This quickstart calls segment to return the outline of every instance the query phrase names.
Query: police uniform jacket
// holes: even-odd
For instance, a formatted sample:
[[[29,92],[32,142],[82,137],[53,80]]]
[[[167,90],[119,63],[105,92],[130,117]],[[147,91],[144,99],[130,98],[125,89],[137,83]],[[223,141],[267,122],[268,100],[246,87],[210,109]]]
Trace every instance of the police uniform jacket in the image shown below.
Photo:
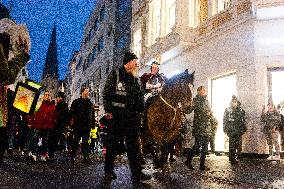
[[[103,97],[104,108],[106,113],[113,113],[113,117],[124,117],[122,118],[132,117],[139,114],[143,112],[144,106],[143,92],[142,92],[140,84],[137,78],[132,75],[126,71],[124,67],[122,67],[117,70],[113,70],[108,77],[104,88]]]
[[[241,136],[246,131],[245,118],[245,112],[242,108],[238,107],[234,108],[230,107],[225,109],[223,120],[223,125],[224,133],[225,133],[229,136]]]
[[[185,113],[191,113],[189,112],[194,111],[193,128],[192,132],[193,136],[197,136],[210,137],[212,132],[212,119],[214,119],[212,113],[209,103],[205,96],[196,95],[196,96],[193,100],[193,106],[185,111],[187,112]]]

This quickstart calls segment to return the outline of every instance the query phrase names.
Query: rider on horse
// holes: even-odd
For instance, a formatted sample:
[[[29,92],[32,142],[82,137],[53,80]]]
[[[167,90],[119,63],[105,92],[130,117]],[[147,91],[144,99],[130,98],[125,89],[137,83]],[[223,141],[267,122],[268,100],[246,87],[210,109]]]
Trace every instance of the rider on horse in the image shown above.
[[[160,64],[156,61],[153,61],[151,65],[151,72],[149,73],[145,73],[141,76],[141,80],[143,87],[145,91],[145,96],[144,101],[145,99],[146,104],[151,104],[151,101],[152,103],[154,99],[153,98],[157,97],[161,91],[167,79],[165,75],[163,73],[159,73],[160,68],[159,67]]]
[[[158,98],[163,86],[164,86],[167,79],[163,73],[159,73],[160,68],[159,67],[160,64],[156,61],[153,61],[151,65],[151,72],[149,73],[144,73],[141,77],[141,81],[143,88],[145,92],[144,98],[145,102],[145,116],[143,121],[142,134],[142,135],[147,136],[149,135],[149,131],[147,125],[147,117],[146,119],[148,108],[149,110],[150,105],[154,103],[157,98]],[[157,147],[154,141],[152,140],[151,140],[147,142],[146,143],[144,147],[143,153],[150,153],[154,156],[158,155],[156,153],[158,152],[155,152]],[[147,148],[147,152],[145,151]]]

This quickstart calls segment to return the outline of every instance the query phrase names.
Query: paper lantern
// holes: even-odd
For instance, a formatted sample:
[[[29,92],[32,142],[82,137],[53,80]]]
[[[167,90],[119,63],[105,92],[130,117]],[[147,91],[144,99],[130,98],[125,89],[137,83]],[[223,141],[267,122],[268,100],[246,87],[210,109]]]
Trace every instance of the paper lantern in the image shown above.
[[[32,86],[27,83],[18,82],[16,87],[13,105],[16,108],[25,113],[32,113],[34,112],[37,105],[40,93],[40,87],[38,86]],[[32,82],[32,83],[36,84],[37,83]],[[30,80],[29,82],[31,82]]]

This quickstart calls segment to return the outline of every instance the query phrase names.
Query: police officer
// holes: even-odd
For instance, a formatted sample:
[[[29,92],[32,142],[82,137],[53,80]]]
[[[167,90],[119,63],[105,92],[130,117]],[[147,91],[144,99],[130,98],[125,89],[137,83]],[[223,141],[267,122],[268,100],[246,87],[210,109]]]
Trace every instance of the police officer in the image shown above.
[[[133,184],[138,184],[142,180],[146,180],[151,179],[152,176],[142,173],[141,162],[139,161],[139,151],[138,132],[141,122],[141,114],[143,111],[144,102],[143,101],[143,94],[138,80],[135,76],[137,72],[138,59],[136,55],[130,52],[126,52],[123,61],[123,66],[116,70],[113,70],[108,77],[104,88],[103,97],[104,109],[106,113],[106,117],[111,120],[111,124],[108,129],[108,135],[106,147],[105,169],[105,179],[116,179],[116,175],[114,172],[114,161],[116,154],[117,149],[125,140],[127,145],[127,154],[132,175],[132,180]]]
[[[245,111],[240,107],[240,103],[235,95],[233,95],[231,100],[230,107],[225,109],[223,120],[223,127],[224,133],[228,134],[229,140],[229,160],[231,164],[238,164],[238,162],[236,159],[236,151],[240,149],[239,146],[241,146],[241,141],[242,136],[246,130],[245,119]]]
[[[201,148],[200,159],[200,165],[199,169],[203,171],[204,170],[209,169],[205,167],[205,162],[206,154],[208,150],[209,139],[211,135],[212,125],[211,121],[213,116],[209,103],[207,99],[207,95],[206,90],[204,86],[200,86],[197,90],[197,94],[195,98],[193,100],[193,105],[190,109],[186,110],[186,113],[191,113],[189,112],[194,111],[194,115],[193,126],[192,134],[195,138],[195,142],[193,147],[189,150],[187,159],[185,162],[186,166],[193,171],[194,167],[192,165],[192,160],[194,156],[198,153],[200,148]]]

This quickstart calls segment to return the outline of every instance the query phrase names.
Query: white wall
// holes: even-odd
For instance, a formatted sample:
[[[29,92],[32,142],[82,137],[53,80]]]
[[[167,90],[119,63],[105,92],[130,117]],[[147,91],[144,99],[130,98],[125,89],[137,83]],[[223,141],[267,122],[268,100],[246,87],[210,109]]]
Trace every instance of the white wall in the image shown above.
[[[256,103],[259,102],[254,100],[258,98],[258,93],[254,93],[257,89],[257,74],[255,65],[254,54],[255,51],[254,46],[254,22],[249,20],[245,23],[243,23],[232,29],[218,33],[214,36],[204,42],[199,44],[194,48],[185,53],[188,65],[191,69],[196,71],[195,89],[196,88],[201,85],[209,87],[208,98],[210,101],[210,86],[208,86],[210,79],[219,76],[229,73],[235,72],[237,77],[236,81],[237,91],[237,95],[241,102],[244,109],[247,113],[248,131],[243,138],[243,151],[251,153],[264,153],[263,146],[265,146],[264,140],[261,131],[261,126],[258,118],[254,116],[259,113],[258,112]],[[196,91],[194,91],[195,95]]]

